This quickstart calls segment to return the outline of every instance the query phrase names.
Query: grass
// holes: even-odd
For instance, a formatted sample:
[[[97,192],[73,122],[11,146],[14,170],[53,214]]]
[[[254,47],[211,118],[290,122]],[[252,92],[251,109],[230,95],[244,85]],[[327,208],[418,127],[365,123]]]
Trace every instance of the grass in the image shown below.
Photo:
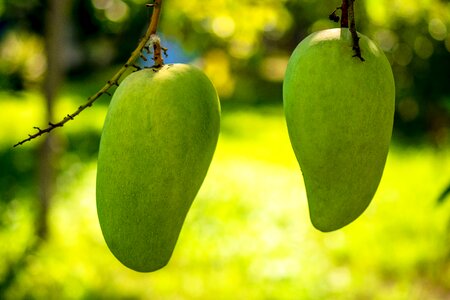
[[[20,273],[14,285],[4,295],[6,299],[32,298],[37,299],[261,299],[412,299],[450,299],[449,221],[450,201],[439,206],[435,202],[450,180],[450,150],[435,150],[429,147],[405,148],[393,142],[381,184],[373,201],[365,213],[353,223],[339,231],[324,234],[314,229],[309,220],[307,201],[300,171],[290,145],[281,107],[237,109],[228,109],[224,105],[221,135],[213,161],[204,183],[190,210],[171,261],[160,271],[144,274],[126,269],[112,256],[103,240],[96,216],[95,199],[96,159],[87,159],[77,153],[76,147],[61,158],[64,168],[59,177],[57,190],[50,216],[51,237],[38,252],[29,257],[27,266]],[[21,199],[2,206],[7,210],[0,231],[0,256],[13,260],[23,249],[32,228],[31,206]],[[12,133],[2,133],[2,147],[15,141],[19,133],[33,126],[31,118],[40,109],[33,97],[11,101],[9,114],[19,107],[32,111],[26,116],[15,117],[25,121]],[[83,136],[84,130],[99,132],[105,109],[101,106],[68,125],[64,134]],[[68,99],[60,110],[76,106]],[[0,279],[6,267],[6,258],[0,266]],[[9,122],[3,110],[1,122]]]

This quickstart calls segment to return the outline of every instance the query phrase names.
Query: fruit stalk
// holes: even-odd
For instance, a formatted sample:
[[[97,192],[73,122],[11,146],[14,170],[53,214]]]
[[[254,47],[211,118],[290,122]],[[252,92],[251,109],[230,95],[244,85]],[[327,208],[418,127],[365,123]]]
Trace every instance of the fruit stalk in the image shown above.
[[[341,10],[342,14],[341,15],[341,22],[340,24],[341,28],[348,28],[348,0],[344,0],[342,1]]]
[[[56,123],[49,122],[47,127],[43,129],[39,127],[32,127],[38,131],[33,134],[29,134],[27,138],[15,144],[13,147],[16,147],[34,139],[44,134],[49,132],[58,127],[63,127],[68,121],[72,120],[87,108],[92,106],[94,102],[104,94],[111,95],[108,91],[111,87],[119,85],[119,80],[129,67],[134,67],[134,63],[142,54],[143,49],[147,46],[152,36],[155,36],[161,10],[162,0],[155,0],[153,4],[147,4],[146,7],[153,7],[153,11],[148,29],[135,50],[132,53],[127,61],[109,81],[96,93],[93,96],[89,97],[87,102],[79,107],[76,111],[71,114],[66,115],[62,120]],[[155,67],[162,66],[161,45],[153,43],[154,53]],[[155,58],[157,54],[159,54],[159,59]]]
[[[339,22],[339,18],[336,14],[336,12],[339,8],[341,10],[340,27],[343,28],[348,28],[351,34],[353,44],[352,48],[356,53],[352,56],[358,58],[362,61],[365,61],[361,54],[361,49],[359,45],[359,38],[357,34],[355,22],[354,11],[354,0],[343,0],[342,5],[334,10],[329,16],[329,19],[335,22]],[[350,21],[350,27],[349,24],[349,19]]]
[[[354,1],[356,0],[348,0],[349,4],[348,9],[348,19],[350,20],[350,24],[349,29],[351,33],[353,42],[353,49],[355,53],[354,57],[358,57],[361,61],[365,61],[361,54],[361,49],[359,45],[359,39],[360,39],[357,34],[355,22],[354,11]]]

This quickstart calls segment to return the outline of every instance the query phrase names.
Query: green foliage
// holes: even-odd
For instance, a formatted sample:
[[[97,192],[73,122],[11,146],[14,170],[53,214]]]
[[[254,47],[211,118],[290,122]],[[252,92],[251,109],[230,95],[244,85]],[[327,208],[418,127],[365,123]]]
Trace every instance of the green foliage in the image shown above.
[[[313,0],[258,1],[248,0],[183,1],[165,0],[160,29],[166,39],[174,41],[197,59],[218,90],[220,98],[249,103],[281,102],[281,84],[289,56],[300,41],[314,31],[331,28],[337,25],[328,20],[328,15],[341,3]],[[447,83],[450,73],[450,7],[446,1],[435,0],[410,2],[405,0],[362,0],[356,2],[356,24],[359,31],[374,40],[385,52],[393,67],[397,93],[396,97],[395,134],[405,141],[416,143],[421,138],[438,146],[445,144],[449,137],[447,125],[450,121],[450,87]],[[116,63],[123,63],[137,43],[145,28],[151,12],[144,7],[145,0],[74,0],[66,45],[67,67],[72,77],[83,75]],[[0,84],[2,88],[23,89],[41,82],[46,68],[43,41],[43,16],[47,8],[45,1],[27,1],[1,0],[0,13],[3,22],[0,28]],[[179,55],[172,46],[168,57],[176,59]]]
[[[444,299],[450,292],[449,227],[450,201],[436,207],[436,200],[449,182],[450,156],[448,148],[439,151],[431,147],[409,148],[394,143],[389,154],[383,178],[374,200],[363,216],[342,230],[325,234],[314,229],[309,220],[306,196],[298,166],[290,144],[282,107],[234,108],[225,102],[223,109],[222,131],[210,170],[187,217],[172,258],[164,269],[150,274],[137,273],[124,267],[112,256],[104,242],[97,217],[95,199],[96,155],[78,144],[90,132],[100,133],[105,107],[94,108],[59,134],[69,150],[61,158],[56,195],[50,213],[50,237],[36,253],[26,256],[26,264],[9,288],[1,291],[1,299],[212,299],[326,299],[349,300],[370,299],[379,300],[392,299],[407,300]],[[1,202],[0,251],[0,281],[3,281],[8,266],[18,258],[33,238],[33,195],[31,191],[13,196],[9,203]],[[36,102],[36,94],[23,98],[9,97],[11,109],[6,112],[0,109],[0,120],[11,120],[22,108],[19,104],[29,101]],[[26,160],[31,162],[36,156],[30,151],[30,157],[21,156],[38,145],[31,143],[13,151]],[[77,96],[65,95],[65,107],[76,106],[80,100]],[[18,133],[2,131],[2,140],[15,142]],[[2,156],[0,173],[2,178],[7,173],[3,167],[10,156]],[[3,153],[10,151],[11,143],[4,142],[1,147]],[[22,191],[33,184],[23,182],[16,188]],[[38,113],[40,108],[29,109],[30,115]],[[32,167],[27,177],[33,181]],[[64,116],[65,108],[60,108],[58,112]],[[23,135],[29,126],[24,124]]]
[[[300,43],[290,58],[283,87],[284,104],[290,139],[301,168],[307,192],[311,219],[315,227],[323,231],[330,231],[338,229],[352,222],[366,209],[373,197],[380,182],[388,152],[392,131],[395,95],[395,86],[391,68],[381,49],[365,36],[360,34],[359,45],[364,53],[363,62],[353,56],[351,32],[347,29],[331,29],[313,33]]]
[[[447,189],[449,169],[448,132],[450,104],[449,65],[450,8],[448,1],[362,0],[356,2],[356,20],[359,31],[374,39],[385,52],[393,68],[397,92],[395,141],[407,141],[423,146],[414,148],[395,145],[389,155],[383,179],[372,204],[362,218],[342,230],[324,235],[314,230],[308,220],[305,193],[288,138],[281,108],[266,108],[247,104],[281,103],[281,84],[289,56],[300,40],[312,32],[336,26],[326,18],[338,3],[313,0],[267,1],[165,1],[160,31],[190,52],[212,80],[224,99],[236,101],[226,103],[221,136],[212,168],[187,218],[172,260],[166,268],[154,274],[144,275],[127,270],[111,256],[103,241],[95,209],[95,158],[107,101],[106,96],[61,131],[57,132],[61,156],[54,204],[50,212],[50,239],[31,255],[27,250],[35,243],[34,228],[37,186],[35,179],[39,141],[24,145],[13,153],[10,148],[34,126],[43,124],[45,107],[42,95],[35,92],[41,83],[47,67],[43,35],[46,0],[0,0],[0,126],[0,181],[0,299],[86,298],[223,299],[444,299],[450,293],[448,240],[449,200],[436,207],[436,199]],[[143,8],[144,0],[74,0],[65,43],[61,43],[61,51],[65,51],[69,80],[125,62],[145,28],[150,12]],[[111,76],[86,77],[56,102],[55,116],[64,116],[78,107]],[[15,280],[7,281],[10,268],[15,270]],[[421,143],[419,137],[432,142],[437,149]],[[173,47],[169,51],[170,58],[178,56]],[[26,262],[17,268],[16,261]],[[6,90],[22,90],[16,94]]]

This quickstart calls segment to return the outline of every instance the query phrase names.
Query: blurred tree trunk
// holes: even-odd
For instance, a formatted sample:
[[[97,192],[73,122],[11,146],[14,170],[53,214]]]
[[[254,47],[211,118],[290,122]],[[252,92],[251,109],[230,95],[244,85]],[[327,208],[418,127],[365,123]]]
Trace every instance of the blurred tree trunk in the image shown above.
[[[45,136],[39,150],[39,166],[38,171],[39,197],[38,208],[36,214],[36,234],[39,238],[34,240],[16,261],[9,265],[0,284],[0,300],[3,296],[13,284],[17,276],[20,272],[27,264],[29,255],[37,250],[41,244],[48,236],[48,214],[55,186],[58,142],[53,134]],[[53,120],[54,104],[60,87],[63,81],[64,75],[64,57],[65,35],[68,29],[69,19],[69,11],[71,0],[47,0],[46,4],[45,25],[45,32],[44,36],[46,49],[47,67],[47,71],[43,87],[43,91],[46,101],[46,117],[48,121]]]
[[[45,16],[45,31],[44,36],[46,49],[47,67],[47,71],[43,87],[43,91],[46,101],[46,117],[49,122],[54,120],[54,106],[58,93],[60,87],[63,81],[65,71],[64,68],[65,40],[65,35],[68,29],[69,19],[69,9],[71,0],[47,0],[47,8]],[[41,145],[39,153],[39,168],[38,172],[39,182],[39,207],[37,212],[36,227],[38,238],[45,239],[48,233],[48,214],[52,198],[55,188],[56,168],[58,159],[57,154],[58,144],[57,137],[51,134],[46,136],[44,141]]]

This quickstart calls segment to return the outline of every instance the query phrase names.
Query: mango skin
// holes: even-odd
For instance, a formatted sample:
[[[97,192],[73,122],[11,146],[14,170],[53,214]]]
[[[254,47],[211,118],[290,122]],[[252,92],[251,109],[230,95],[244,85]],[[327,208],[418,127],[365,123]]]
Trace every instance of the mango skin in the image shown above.
[[[218,138],[220,122],[220,105],[216,91],[209,79],[197,68],[183,64],[167,65],[156,72],[148,68],[131,74],[122,82],[115,92],[110,104],[103,128],[98,156],[97,185],[96,191],[98,216],[103,235],[109,248],[118,260],[131,269],[141,272],[150,272],[161,268],[167,264],[172,254],[187,213],[205,177],[214,153]]]
[[[373,198],[381,179],[387,156],[392,132],[395,100],[395,88],[393,75],[389,62],[381,49],[365,36],[358,33],[364,62],[353,56],[351,35],[347,29],[330,29],[311,34],[298,45],[289,60],[283,85],[283,101],[288,131],[292,146],[302,171],[308,200],[311,222],[318,230],[326,232],[336,230],[350,223],[363,213]]]

